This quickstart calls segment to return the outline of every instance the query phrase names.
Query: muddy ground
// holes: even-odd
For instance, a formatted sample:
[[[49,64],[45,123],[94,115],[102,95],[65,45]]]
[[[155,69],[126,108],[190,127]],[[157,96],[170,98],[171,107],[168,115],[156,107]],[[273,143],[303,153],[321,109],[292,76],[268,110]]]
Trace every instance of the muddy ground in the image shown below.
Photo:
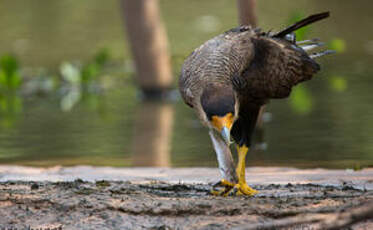
[[[330,226],[327,221],[342,215],[365,207],[373,201],[373,192],[356,189],[350,186],[322,186],[313,184],[259,185],[253,187],[261,192],[254,197],[216,197],[209,194],[210,184],[173,184],[156,181],[144,183],[138,183],[111,181],[85,182],[81,180],[76,180],[71,182],[14,182],[10,181],[0,183],[0,229],[9,228],[25,229],[29,228],[92,229],[237,229],[296,229],[322,229]],[[373,220],[365,220],[356,224],[352,225],[352,229],[373,229]]]
[[[0,229],[149,229],[323,229],[373,229],[373,169],[365,169],[360,171],[315,169],[305,170],[289,168],[247,168],[248,183],[261,192],[253,197],[217,197],[209,194],[210,186],[220,177],[217,168],[119,168],[83,166],[73,167],[36,168],[12,166],[0,166]]]

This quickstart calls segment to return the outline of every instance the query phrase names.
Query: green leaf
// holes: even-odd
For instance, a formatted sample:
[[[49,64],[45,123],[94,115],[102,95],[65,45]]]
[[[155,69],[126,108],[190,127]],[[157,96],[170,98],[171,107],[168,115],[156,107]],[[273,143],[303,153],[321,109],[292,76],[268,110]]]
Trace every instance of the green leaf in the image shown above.
[[[72,64],[68,62],[66,62],[61,65],[60,70],[63,78],[68,82],[73,85],[80,85],[81,79],[80,71],[77,67]]]
[[[80,101],[81,97],[81,92],[79,88],[72,88],[61,100],[60,104],[61,108],[62,111],[66,112],[71,111],[74,106]]]
[[[10,89],[16,89],[20,87],[21,83],[21,78],[18,72],[14,72],[10,77],[8,80],[8,84]]]
[[[6,73],[2,70],[0,68],[0,86],[4,88],[5,87],[7,87],[7,78]]]
[[[5,55],[0,58],[0,66],[2,70],[7,74],[5,75],[9,75],[9,76],[18,71],[19,69],[18,63],[15,57],[10,55]]]
[[[5,55],[0,58],[0,86],[9,90],[14,90],[20,87],[21,83],[21,77],[19,74],[19,66],[17,61],[15,57],[10,55]]]
[[[108,61],[110,57],[110,55],[108,49],[103,49],[101,50],[96,54],[95,59],[95,63],[96,63],[100,66],[101,66],[105,65]]]
[[[100,71],[100,66],[95,63],[91,63],[89,64],[84,66],[81,73],[83,83],[87,83],[93,79],[98,75]]]

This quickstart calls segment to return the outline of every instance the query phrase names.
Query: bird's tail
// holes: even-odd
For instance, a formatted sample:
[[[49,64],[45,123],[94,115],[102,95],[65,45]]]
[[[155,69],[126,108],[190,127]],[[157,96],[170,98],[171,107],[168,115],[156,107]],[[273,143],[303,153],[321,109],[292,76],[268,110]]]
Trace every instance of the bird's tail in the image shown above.
[[[292,25],[278,32],[271,36],[273,37],[278,38],[284,38],[286,35],[291,33],[303,27],[318,21],[326,18],[330,16],[330,13],[328,12],[322,12],[324,13],[315,14],[308,17],[295,23]]]
[[[278,32],[271,36],[275,38],[285,39],[295,44],[301,48],[305,51],[308,52],[315,49],[316,48],[324,45],[326,45],[318,40],[320,39],[315,39],[300,41],[296,41],[295,35],[293,32],[303,27],[308,25],[326,18],[330,16],[330,12],[322,12],[324,13],[315,14],[308,17],[295,23],[292,25]],[[335,53],[335,51],[331,50],[325,50],[320,52],[314,53],[308,53],[310,58],[313,59],[329,54]]]
[[[296,41],[296,45],[303,49],[304,51],[308,52],[309,57],[312,59],[314,59],[325,55],[337,53],[333,50],[326,50],[314,53],[309,53],[309,51],[311,51],[317,48],[325,45],[325,43],[321,42],[317,39],[312,39],[310,40]]]

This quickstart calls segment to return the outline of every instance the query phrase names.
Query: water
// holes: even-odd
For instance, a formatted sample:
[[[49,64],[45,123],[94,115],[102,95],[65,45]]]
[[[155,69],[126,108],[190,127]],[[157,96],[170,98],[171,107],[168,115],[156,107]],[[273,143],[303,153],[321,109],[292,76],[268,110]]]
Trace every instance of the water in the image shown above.
[[[117,1],[103,1],[93,0],[89,2],[68,0],[60,1],[37,0],[32,3],[26,0],[2,0],[0,11],[0,55],[9,52],[16,54],[24,67],[45,67],[55,72],[63,60],[86,60],[101,48],[109,48],[114,60],[121,64],[125,60],[125,69],[119,86],[107,91],[102,97],[89,96],[70,112],[62,112],[56,97],[36,97],[24,98],[14,113],[0,113],[0,164],[13,164],[37,166],[70,165],[84,164],[110,166],[204,166],[215,167],[217,163],[206,129],[199,124],[192,110],[179,100],[161,103],[141,103],[131,79],[130,58]],[[373,125],[372,88],[373,34],[370,23],[373,19],[371,12],[373,5],[370,1],[359,1],[359,5],[346,1],[298,1],[272,0],[258,3],[259,24],[266,29],[284,26],[292,12],[302,11],[307,14],[330,9],[333,18],[314,26],[307,36],[319,36],[326,41],[341,37],[347,45],[344,53],[322,59],[322,72],[297,90],[296,97],[286,100],[274,100],[267,107],[269,121],[264,124],[264,138],[268,148],[264,151],[249,152],[247,163],[251,166],[273,166],[351,168],[373,166]],[[231,1],[164,1],[160,4],[168,31],[175,78],[178,74],[182,60],[197,46],[210,37],[236,25],[236,8]]]

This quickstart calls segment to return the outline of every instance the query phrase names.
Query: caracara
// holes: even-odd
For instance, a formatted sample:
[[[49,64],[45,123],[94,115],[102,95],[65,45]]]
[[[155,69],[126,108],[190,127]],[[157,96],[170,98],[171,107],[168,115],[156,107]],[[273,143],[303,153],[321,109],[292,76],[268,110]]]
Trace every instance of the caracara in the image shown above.
[[[293,32],[300,28],[330,16],[328,11],[308,17],[279,32],[262,32],[258,29],[254,29],[249,26],[242,26],[232,29],[209,40],[193,51],[183,64],[179,84],[180,92],[185,103],[194,109],[202,123],[210,129],[209,134],[216,152],[220,171],[223,179],[215,185],[223,188],[217,191],[214,185],[212,193],[216,195],[238,195],[242,194],[251,196],[258,192],[248,186],[245,179],[245,157],[251,145],[251,140],[257,119],[260,107],[273,98],[284,98],[288,97],[293,86],[301,82],[311,79],[314,74],[320,70],[320,65],[313,59],[333,52],[328,50],[322,52],[310,54],[306,52],[323,44],[316,39],[301,41],[297,41]],[[236,145],[238,156],[237,166],[235,168],[229,146],[231,142],[231,136]]]

